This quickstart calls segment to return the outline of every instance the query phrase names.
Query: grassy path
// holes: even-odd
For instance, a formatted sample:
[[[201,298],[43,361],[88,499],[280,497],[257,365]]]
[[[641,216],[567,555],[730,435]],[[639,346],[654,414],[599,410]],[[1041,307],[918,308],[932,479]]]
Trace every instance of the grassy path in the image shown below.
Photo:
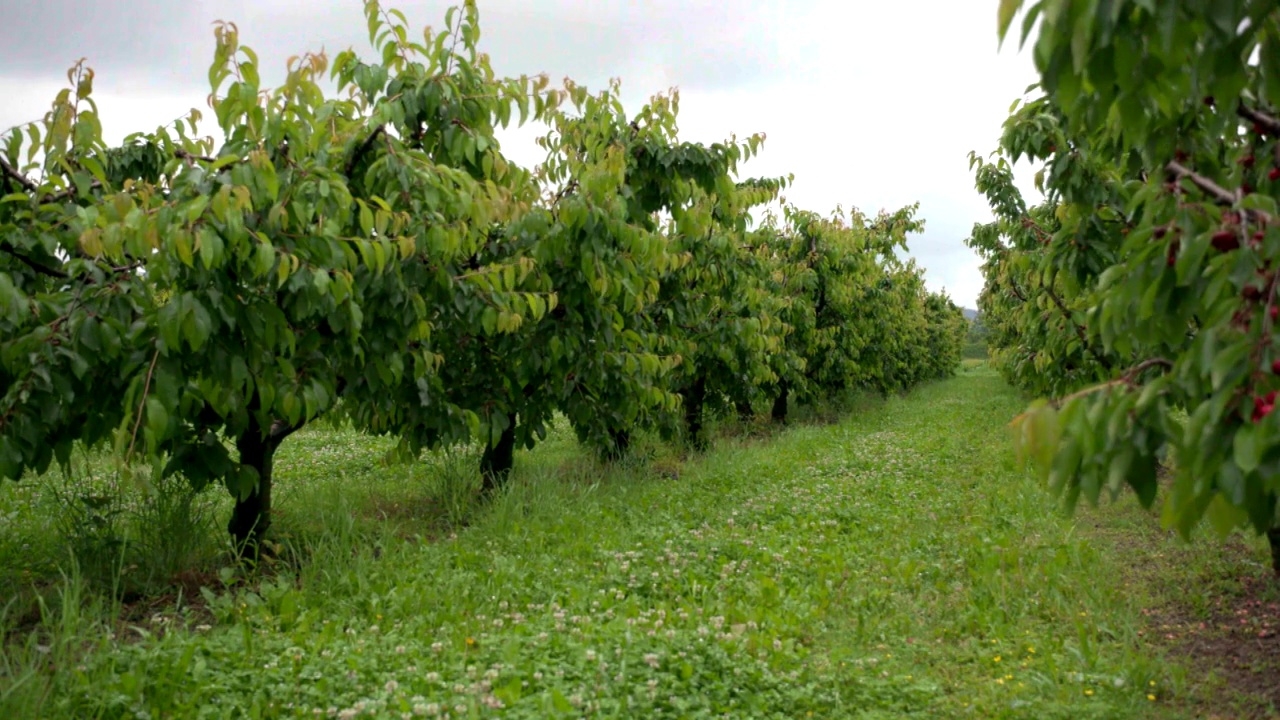
[[[1014,466],[1004,424],[1023,405],[994,374],[970,371],[904,398],[866,406],[839,424],[797,427],[763,442],[723,444],[703,457],[660,473],[633,471],[595,480],[567,436],[559,436],[521,460],[513,490],[467,528],[434,540],[420,536],[403,514],[424,493],[420,470],[378,467],[376,444],[351,434],[310,431],[285,448],[279,466],[283,528],[294,526],[309,555],[295,573],[220,593],[205,607],[173,612],[115,640],[95,639],[71,620],[51,650],[52,684],[43,689],[35,676],[0,705],[15,712],[39,693],[50,717],[427,717],[1113,718],[1178,716],[1165,701],[1187,681],[1182,671],[1142,647],[1142,606],[1124,582],[1124,559],[1056,513],[1047,493]],[[323,524],[325,533],[304,533],[306,524]],[[386,521],[366,518],[374,506]]]

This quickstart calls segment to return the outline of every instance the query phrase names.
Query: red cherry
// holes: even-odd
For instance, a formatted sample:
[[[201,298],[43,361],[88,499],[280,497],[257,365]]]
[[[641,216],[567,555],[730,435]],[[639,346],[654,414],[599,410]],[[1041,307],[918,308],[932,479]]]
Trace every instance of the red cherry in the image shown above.
[[[1275,181],[1280,180],[1280,168],[1274,167],[1268,172],[1268,177],[1271,181]]]
[[[1261,298],[1262,292],[1257,286],[1250,285],[1243,288],[1242,296],[1249,301],[1256,301]]]
[[[1207,96],[1203,98],[1203,104],[1209,107],[1214,107],[1215,103],[1215,100],[1213,96]]]
[[[1272,305],[1269,310],[1270,318],[1274,321],[1280,319],[1280,306]]]
[[[1241,158],[1240,162],[1244,167],[1249,168],[1253,167],[1256,161],[1255,156],[1251,154],[1245,156]]]
[[[1280,375],[1280,359],[1276,359],[1278,360],[1274,360],[1271,366],[1272,373],[1275,374]]]
[[[1230,230],[1222,230],[1215,233],[1212,237],[1211,242],[1214,248],[1221,252],[1226,252],[1237,249],[1240,246],[1238,234]]]
[[[1264,418],[1274,410],[1274,404],[1276,392],[1272,391],[1264,398],[1255,397],[1254,404],[1254,409],[1252,415],[1252,421],[1256,423]]]
[[[1265,129],[1260,123],[1255,122],[1252,126],[1253,133],[1259,136],[1263,136],[1266,134]]]

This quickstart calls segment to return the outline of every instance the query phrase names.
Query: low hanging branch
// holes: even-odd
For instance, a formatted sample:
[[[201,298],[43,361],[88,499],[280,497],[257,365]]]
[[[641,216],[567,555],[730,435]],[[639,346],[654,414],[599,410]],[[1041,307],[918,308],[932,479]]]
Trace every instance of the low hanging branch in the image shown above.
[[[1168,370],[1173,368],[1174,362],[1164,358],[1150,358],[1128,369],[1118,378],[1083,389],[1050,402],[1055,408],[1060,409],[1067,402],[1119,385],[1125,385],[1131,388],[1135,387],[1135,382],[1139,375],[1149,369],[1156,367],[1160,367]]]

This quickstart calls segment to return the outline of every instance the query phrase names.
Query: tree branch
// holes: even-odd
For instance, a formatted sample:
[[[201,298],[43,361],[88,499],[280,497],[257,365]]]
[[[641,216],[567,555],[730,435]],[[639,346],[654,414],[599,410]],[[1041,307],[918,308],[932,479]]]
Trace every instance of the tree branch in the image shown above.
[[[377,139],[385,131],[385,125],[379,125],[357,146],[345,167],[345,174],[349,177],[358,163],[365,153],[367,153]]]
[[[303,423],[294,426],[277,419],[273,421],[268,433],[268,440],[277,444],[277,445],[289,436],[301,428]]]
[[[128,450],[126,454],[125,462],[127,463],[132,456],[143,415],[144,408],[147,397],[149,393],[150,386],[160,351],[158,346],[151,360],[146,376],[141,400],[140,400]]]
[[[38,273],[51,277],[65,279],[69,277],[68,274],[60,270],[42,265],[36,262],[30,258],[16,251],[9,247],[3,247],[6,253],[14,257]]]
[[[177,158],[187,160],[197,160],[205,162],[212,163],[216,161],[216,158],[208,156],[195,155],[180,148],[174,151],[174,156]]]
[[[1177,161],[1170,161],[1166,166],[1167,170],[1175,175],[1177,180],[1188,179],[1202,191],[1216,200],[1219,204],[1229,206],[1234,205],[1237,199],[1236,195],[1216,183],[1210,179],[1191,170]]]
[[[0,168],[5,176],[14,180],[28,192],[34,194],[38,192],[39,188],[35,183],[7,162],[4,158],[0,157]]]
[[[1080,390],[1051,402],[1057,408],[1061,408],[1063,404],[1072,400],[1089,395],[1108,388],[1123,384],[1132,387],[1137,376],[1144,371],[1153,367],[1162,367],[1170,370],[1175,364],[1166,358],[1150,358],[1126,370],[1119,378]]]
[[[1273,136],[1280,136],[1280,120],[1256,109],[1248,107],[1241,101],[1237,108],[1237,114],[1265,129],[1267,133]]]
[[[1075,321],[1070,311],[1065,304],[1047,284],[1043,287],[1046,293],[1062,313],[1067,322],[1071,323],[1083,347],[1106,369],[1111,369],[1112,363],[1092,344],[1088,340],[1083,327]]]

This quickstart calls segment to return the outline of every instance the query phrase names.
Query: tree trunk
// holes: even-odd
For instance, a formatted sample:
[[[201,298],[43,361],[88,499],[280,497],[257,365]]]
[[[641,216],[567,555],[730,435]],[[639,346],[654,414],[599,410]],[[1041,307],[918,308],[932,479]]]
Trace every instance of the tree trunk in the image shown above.
[[[235,440],[240,463],[257,471],[258,479],[255,487],[246,497],[237,498],[228,526],[237,550],[243,555],[254,559],[258,557],[261,539],[265,536],[270,526],[272,479],[272,469],[274,453],[283,437],[274,437],[270,434],[264,434],[257,420],[253,419],[246,431]]]
[[[482,493],[491,493],[504,485],[510,475],[514,462],[514,452],[516,440],[516,418],[512,417],[512,422],[501,434],[496,444],[487,445],[480,461],[480,466],[482,478]]]
[[[739,422],[746,424],[751,423],[755,418],[755,410],[750,402],[743,400],[735,401],[735,406],[738,416]]]
[[[787,417],[789,394],[789,387],[784,381],[780,386],[779,394],[772,405],[771,416],[773,421],[782,424],[786,422]]]
[[[626,456],[629,450],[631,438],[629,431],[625,430],[610,429],[608,432],[609,440],[609,446],[603,449],[603,458],[607,461],[616,461],[620,460]]]
[[[707,444],[703,434],[703,410],[706,394],[706,385],[705,378],[700,374],[690,387],[683,394],[683,398],[685,413],[685,422],[688,441],[692,447],[698,450],[704,450]]]
[[[1272,527],[1267,533],[1271,554],[1273,571],[1277,577],[1280,577],[1280,527]]]

